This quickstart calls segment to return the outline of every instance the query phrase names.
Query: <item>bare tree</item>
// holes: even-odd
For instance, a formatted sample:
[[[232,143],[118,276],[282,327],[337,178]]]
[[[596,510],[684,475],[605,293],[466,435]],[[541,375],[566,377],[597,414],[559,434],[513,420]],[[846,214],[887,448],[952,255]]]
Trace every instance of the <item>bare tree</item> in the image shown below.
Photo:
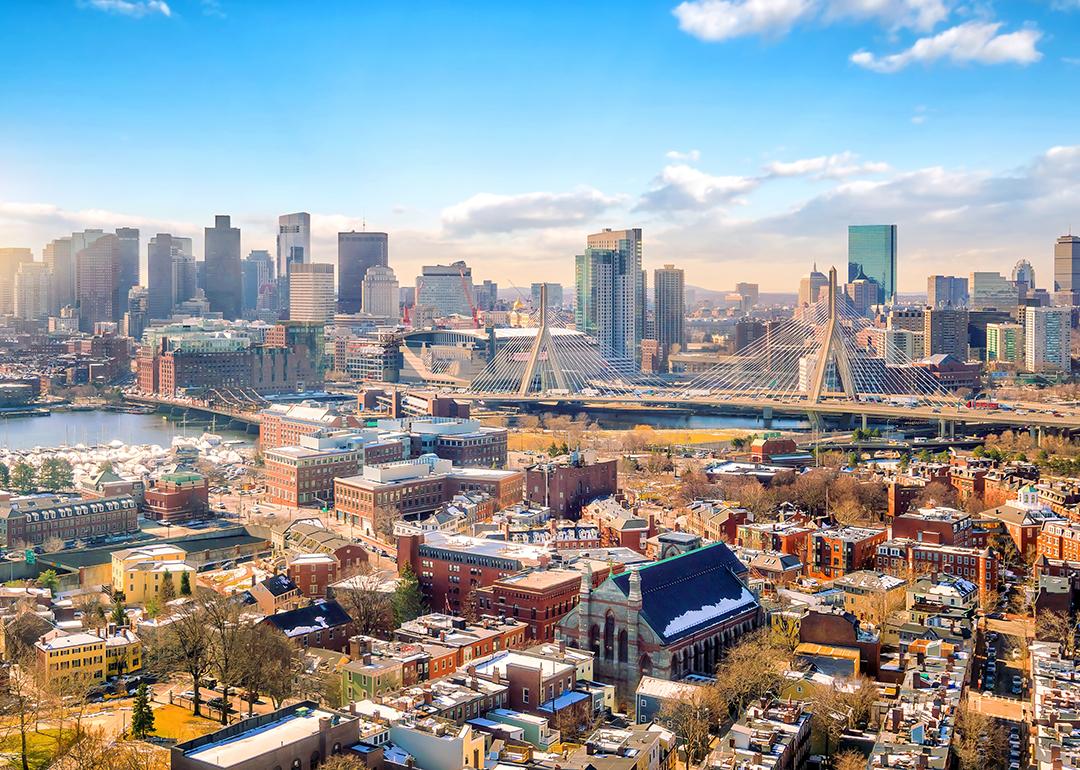
[[[151,638],[152,642],[148,647],[148,660],[151,668],[165,675],[178,671],[186,674],[192,679],[193,701],[193,711],[196,716],[201,715],[201,681],[211,672],[214,661],[211,633],[206,621],[206,613],[199,603],[192,601],[182,605],[172,620]]]
[[[245,631],[245,626],[240,622],[238,606],[226,597],[212,596],[202,601],[205,621],[209,633],[211,666],[220,684],[222,692],[221,723],[227,725],[228,717],[229,691],[240,679],[246,652],[244,644],[249,638]]]
[[[720,722],[716,707],[719,702],[702,692],[699,696],[685,700],[673,700],[668,702],[661,711],[659,719],[674,732],[683,746],[688,767],[695,766],[705,758],[709,751],[713,728]]]
[[[242,629],[242,644],[245,654],[241,661],[237,684],[243,688],[249,715],[253,713],[254,704],[261,692],[267,694],[274,703],[275,708],[280,708],[282,701],[295,692],[300,663],[299,652],[295,645],[291,642],[277,629],[245,624]]]
[[[719,703],[727,704],[730,714],[734,716],[742,712],[751,701],[769,693],[777,693],[785,678],[785,674],[792,666],[790,650],[782,644],[774,643],[769,629],[759,629],[741,638],[740,642],[730,649],[716,669],[716,681],[708,688]]]
[[[356,633],[363,635],[386,639],[395,627],[392,600],[392,594],[379,590],[384,582],[381,575],[370,565],[365,565],[361,572],[349,580],[349,588],[334,588],[334,597],[353,620]]]
[[[1076,631],[1072,620],[1068,614],[1055,611],[1043,611],[1038,613],[1036,620],[1035,638],[1041,641],[1057,642],[1061,645],[1062,655],[1071,658],[1076,651]]]
[[[964,707],[959,714],[956,725],[956,732],[953,743],[953,750],[957,758],[960,770],[980,770],[988,765],[988,759],[1006,757],[1006,739],[1004,731],[992,717],[980,713],[969,707]]]
[[[833,766],[834,770],[865,770],[867,763],[867,758],[859,752],[851,750],[847,750],[836,754],[833,759]]]

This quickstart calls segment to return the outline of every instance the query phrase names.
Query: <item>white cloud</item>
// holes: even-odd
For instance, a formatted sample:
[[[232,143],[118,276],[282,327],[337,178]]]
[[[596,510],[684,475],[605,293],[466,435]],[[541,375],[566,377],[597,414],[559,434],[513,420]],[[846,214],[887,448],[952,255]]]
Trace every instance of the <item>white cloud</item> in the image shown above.
[[[606,195],[592,187],[580,187],[568,193],[534,192],[515,195],[502,195],[487,193],[479,193],[442,211],[442,224],[447,231],[459,235],[468,235],[478,233],[494,233],[586,223],[620,203],[622,197]]]
[[[672,11],[678,20],[680,29],[704,41],[715,42],[748,35],[783,35],[796,23],[812,14],[815,8],[814,0],[684,0]]]
[[[909,28],[921,31],[928,31],[947,19],[951,13],[953,2],[944,0],[830,0],[825,4],[824,15],[827,20],[844,19],[876,21],[891,29]]]
[[[165,0],[84,0],[83,5],[101,11],[138,18],[149,15],[161,15],[167,17],[172,17],[172,10]]]
[[[726,203],[738,202],[739,197],[756,189],[762,180],[754,177],[734,176],[714,176],[686,164],[679,163],[667,165],[653,181],[652,186],[640,199],[637,208],[643,210],[704,210]]]
[[[768,177],[782,177],[813,176],[819,179],[838,179],[857,175],[886,173],[891,167],[885,162],[859,162],[856,154],[849,151],[786,162],[778,161],[769,164],[764,168]]]
[[[202,10],[203,15],[219,18],[227,18],[219,0],[201,0]]]
[[[919,39],[909,48],[899,53],[880,57],[865,50],[852,54],[850,60],[861,67],[882,73],[895,73],[914,63],[928,63],[944,59],[959,64],[969,63],[992,64],[1015,63],[1025,65],[1038,61],[1043,57],[1035,46],[1042,36],[1041,31],[1031,26],[1011,33],[997,34],[1002,25],[998,22],[971,21],[947,29],[933,36]]]
[[[696,149],[693,149],[687,152],[683,152],[675,150],[668,151],[664,156],[670,160],[682,162],[696,162],[700,160],[701,155],[700,151]]]

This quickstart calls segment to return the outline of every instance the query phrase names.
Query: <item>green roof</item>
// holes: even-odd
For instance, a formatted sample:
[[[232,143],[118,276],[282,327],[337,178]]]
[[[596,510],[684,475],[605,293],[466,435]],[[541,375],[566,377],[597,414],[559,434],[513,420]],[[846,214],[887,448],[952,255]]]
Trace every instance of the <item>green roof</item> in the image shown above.
[[[197,473],[168,473],[170,474],[165,474],[160,477],[163,480],[175,483],[180,483],[198,481],[202,481],[205,477]]]

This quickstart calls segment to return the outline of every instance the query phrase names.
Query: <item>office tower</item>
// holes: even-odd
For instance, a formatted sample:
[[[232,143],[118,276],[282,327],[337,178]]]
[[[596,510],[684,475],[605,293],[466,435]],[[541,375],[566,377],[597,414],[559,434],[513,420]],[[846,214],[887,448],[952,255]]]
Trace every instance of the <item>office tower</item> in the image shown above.
[[[990,309],[1011,310],[1015,309],[1019,302],[1017,288],[1015,284],[997,272],[970,272],[968,282],[968,289],[969,293],[968,306],[973,309]]]
[[[871,306],[876,303],[878,295],[877,284],[864,276],[860,276],[844,285],[843,290],[848,299],[850,306],[854,312],[861,316],[868,316]]]
[[[798,303],[799,307],[811,305],[818,301],[820,290],[828,286],[828,280],[827,276],[817,270],[815,264],[809,276],[801,279],[799,284]]]
[[[890,329],[904,329],[912,331],[923,332],[924,328],[924,312],[923,308],[916,308],[894,307],[889,309],[888,315],[886,321],[886,327]]]
[[[759,300],[759,285],[755,283],[740,282],[735,284],[735,292],[744,298],[744,306],[747,310],[757,305]]]
[[[1080,293],[1080,237],[1069,234],[1058,238],[1054,250],[1054,291]]]
[[[147,288],[142,286],[135,286],[129,290],[127,298],[127,308],[122,320],[121,333],[136,340],[140,340],[149,320],[149,292]]]
[[[204,258],[206,274],[205,292],[212,313],[221,313],[224,319],[233,320],[242,317],[241,284],[241,236],[239,228],[232,227],[230,217],[226,215],[216,215],[214,227],[204,227]]]
[[[462,260],[449,265],[423,266],[421,275],[416,280],[416,304],[433,308],[436,316],[460,315],[471,316],[475,300],[475,290],[473,286],[471,269]]]
[[[986,359],[991,362],[1012,363],[1022,363],[1024,351],[1024,326],[1016,323],[989,323],[986,328]]]
[[[733,348],[734,352],[742,351],[758,339],[765,337],[766,333],[766,325],[760,321],[746,317],[742,317],[735,323],[734,328]]]
[[[1035,282],[1035,272],[1031,263],[1026,259],[1021,259],[1016,262],[1013,268],[1011,277],[1013,282],[1017,285],[1020,291],[1036,289]]]
[[[968,357],[968,311],[963,308],[943,307],[945,308],[927,308],[924,312],[924,343],[927,356],[942,354],[949,354],[962,361],[966,361]]]
[[[290,265],[311,262],[311,233],[310,214],[302,212],[279,216],[278,223],[276,270],[279,307],[283,314],[288,312],[289,306],[288,292],[289,288],[288,272]]]
[[[76,253],[76,303],[78,310],[79,328],[82,332],[93,333],[98,323],[119,321],[121,309],[115,306],[116,284],[119,278],[120,262],[120,251],[119,238],[114,234],[106,235],[102,234]]]
[[[370,316],[381,319],[388,319],[396,321],[400,316],[399,291],[399,284],[392,269],[386,266],[375,265],[368,268],[362,283],[362,311]]]
[[[608,229],[588,236],[585,253],[576,257],[575,267],[576,311],[577,329],[596,337],[604,357],[635,361],[638,357],[638,345],[644,332],[645,318],[641,307],[644,282],[641,269],[642,236],[640,227],[615,231]]]
[[[1025,311],[1025,341],[1024,350],[1025,368],[1032,372],[1070,373],[1071,369],[1071,309],[1067,307],[1027,307]]]
[[[388,234],[384,232],[338,232],[338,313],[359,313],[363,305],[362,284],[368,269],[375,266],[388,266]]]
[[[914,331],[904,328],[887,328],[883,331],[884,345],[883,343],[885,364],[900,365],[905,365],[925,357],[925,339],[923,330]]]
[[[43,248],[43,261],[49,269],[51,274],[51,311],[55,312],[62,307],[74,305],[74,260],[71,246],[73,241],[69,236],[53,240]]]
[[[965,307],[968,303],[968,279],[963,277],[939,275],[930,275],[927,282],[927,304],[932,307]]]
[[[541,287],[546,287],[546,295],[547,307],[550,309],[562,308],[564,300],[563,287],[560,283],[534,282],[531,286],[530,292],[531,296],[531,302],[533,309],[539,309]]]
[[[666,263],[663,268],[654,270],[654,286],[656,339],[659,344],[658,353],[662,364],[667,361],[669,356],[685,347],[685,288],[684,271]]]
[[[290,299],[289,314],[290,321],[327,324],[333,321],[336,306],[334,286],[334,265],[325,263],[294,263],[290,265],[289,286],[289,295]]]
[[[477,310],[486,311],[491,311],[495,309],[498,301],[498,283],[485,279],[481,284],[474,287],[475,303]]]
[[[644,338],[656,339],[655,329],[650,326],[650,315],[648,311],[647,271],[641,269],[637,289],[635,332],[638,344]],[[635,351],[636,356],[640,359],[640,346]]]
[[[895,297],[897,277],[897,225],[853,225],[848,227],[848,280],[854,280],[861,273],[877,284],[878,288],[876,305],[891,302]]]
[[[242,263],[242,308],[245,314],[258,309],[260,295],[270,290],[273,279],[273,260],[267,250],[251,250]]]
[[[114,299],[114,307],[123,308],[126,304],[128,291],[134,286],[139,285],[140,267],[140,232],[138,228],[126,227],[121,227],[114,230],[119,242],[119,258],[120,262],[118,282],[116,287],[117,295]]]
[[[33,255],[30,248],[0,248],[0,315],[13,315],[15,311],[15,279],[21,265],[33,261]]]
[[[35,320],[47,318],[50,313],[50,292],[51,274],[47,265],[43,262],[28,261],[20,264],[14,280],[14,315],[25,320]]]

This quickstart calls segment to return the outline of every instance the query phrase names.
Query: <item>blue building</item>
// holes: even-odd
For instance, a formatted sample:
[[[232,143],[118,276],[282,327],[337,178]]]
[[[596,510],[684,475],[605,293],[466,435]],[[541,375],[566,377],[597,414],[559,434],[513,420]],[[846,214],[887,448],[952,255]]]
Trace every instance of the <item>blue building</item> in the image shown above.
[[[853,281],[859,278],[861,274],[876,284],[878,288],[877,304],[883,304],[894,299],[896,291],[897,269],[897,225],[851,225],[848,229],[848,282]]]

